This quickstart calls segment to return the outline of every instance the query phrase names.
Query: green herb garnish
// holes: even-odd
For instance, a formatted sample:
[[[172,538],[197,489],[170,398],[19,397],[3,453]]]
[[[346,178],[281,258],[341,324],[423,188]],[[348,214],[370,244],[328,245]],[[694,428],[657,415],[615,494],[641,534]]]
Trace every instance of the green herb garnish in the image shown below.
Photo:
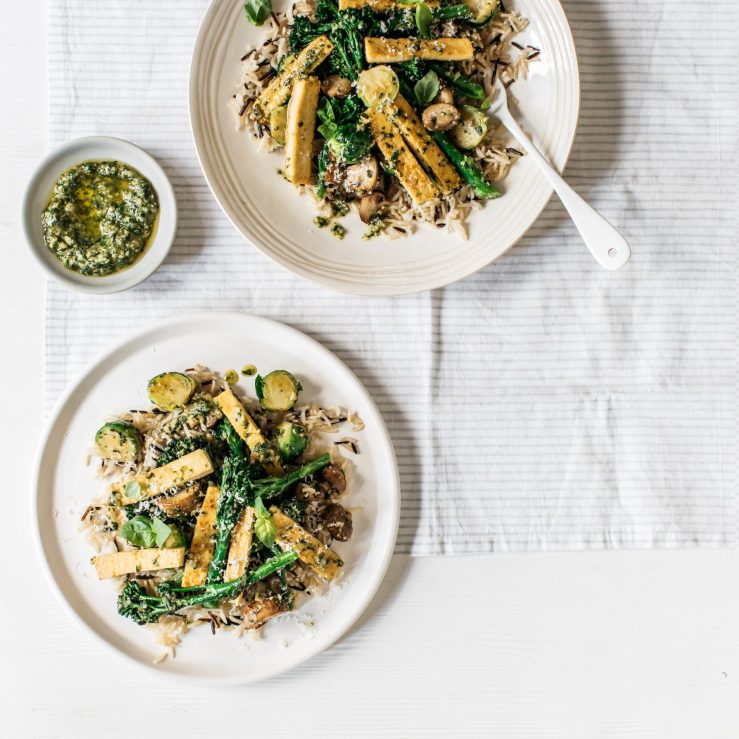
[[[438,75],[432,69],[414,85],[414,89],[415,95],[420,105],[424,106],[429,104],[438,94],[440,85]]]
[[[250,23],[257,26],[261,26],[268,17],[272,11],[272,5],[271,0],[245,0],[244,8],[247,19]]]

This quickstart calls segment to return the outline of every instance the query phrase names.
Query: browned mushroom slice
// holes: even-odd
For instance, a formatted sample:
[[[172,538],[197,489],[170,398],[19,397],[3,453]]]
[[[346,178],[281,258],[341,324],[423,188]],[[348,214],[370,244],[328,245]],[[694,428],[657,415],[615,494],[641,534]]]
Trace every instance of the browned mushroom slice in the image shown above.
[[[342,469],[337,464],[330,464],[322,469],[321,474],[323,478],[330,486],[332,490],[337,493],[343,493],[346,488],[346,477]]]
[[[454,105],[454,96],[452,91],[450,87],[444,85],[439,91],[437,95],[432,102],[436,104],[443,104]]]
[[[454,127],[459,121],[461,116],[458,110],[455,106],[445,103],[436,103],[429,106],[423,111],[422,118],[423,123],[426,129],[437,132],[447,131]]]
[[[351,538],[353,531],[353,526],[351,513],[342,506],[336,503],[329,503],[321,514],[326,528],[331,535],[333,539],[343,542],[347,541]]]
[[[339,98],[345,98],[351,93],[352,85],[350,79],[333,74],[324,79],[321,85],[323,93],[328,97]]]
[[[255,629],[261,627],[268,619],[287,611],[287,606],[276,596],[252,601],[244,606],[243,611],[244,624],[247,629]]]
[[[364,223],[369,224],[372,220],[381,213],[384,203],[384,196],[378,192],[374,192],[363,196],[360,201],[359,206],[359,212],[360,218]]]
[[[345,169],[342,185],[345,193],[360,195],[364,193],[370,192],[376,187],[379,177],[379,168],[378,163],[375,157],[370,155],[349,166]]]
[[[168,497],[161,497],[156,499],[156,504],[166,515],[174,517],[181,515],[187,515],[193,513],[198,506],[201,493],[200,486],[194,486]]]

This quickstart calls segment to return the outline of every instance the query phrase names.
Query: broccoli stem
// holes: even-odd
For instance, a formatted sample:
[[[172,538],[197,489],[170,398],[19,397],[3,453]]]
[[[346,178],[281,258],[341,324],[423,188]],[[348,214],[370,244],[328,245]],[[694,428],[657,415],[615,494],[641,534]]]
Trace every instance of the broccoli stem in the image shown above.
[[[434,21],[456,19],[465,19],[470,17],[469,9],[466,4],[459,4],[455,5],[436,8],[432,10]]]
[[[460,73],[437,63],[430,63],[430,68],[434,70],[438,75],[448,81],[461,93],[467,97],[478,100],[483,100],[487,97],[484,88],[479,84],[471,80]]]
[[[472,186],[476,196],[485,199],[492,199],[500,197],[501,193],[487,181],[483,172],[472,157],[459,151],[444,133],[434,131],[431,135],[467,182]]]
[[[217,516],[217,534],[212,558],[209,566],[207,579],[207,583],[218,583],[223,579],[233,530],[244,507],[260,497],[264,500],[278,496],[298,481],[325,467],[330,461],[330,455],[324,454],[282,477],[270,477],[252,481],[246,476],[239,476],[237,469],[234,473],[230,458],[225,461],[222,488],[219,498]]]
[[[187,588],[176,587],[170,588],[161,587],[162,596],[153,596],[146,594],[138,583],[134,579],[128,582],[118,598],[118,613],[140,624],[157,622],[164,615],[171,614],[185,608],[211,601],[221,601],[235,596],[248,586],[265,578],[295,561],[298,556],[296,551],[287,551],[272,558],[253,571],[237,579],[224,583],[209,584]]]
[[[279,495],[295,483],[318,471],[330,463],[330,455],[326,453],[309,462],[304,464],[295,470],[282,477],[270,477],[253,481],[252,485],[254,492],[254,499],[258,496],[265,500],[275,497]]]

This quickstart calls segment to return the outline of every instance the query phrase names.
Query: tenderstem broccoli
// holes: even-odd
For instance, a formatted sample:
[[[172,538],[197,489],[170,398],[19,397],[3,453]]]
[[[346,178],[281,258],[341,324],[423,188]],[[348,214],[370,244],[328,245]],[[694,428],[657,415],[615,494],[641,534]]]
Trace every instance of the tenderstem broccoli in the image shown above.
[[[138,624],[154,623],[165,615],[175,613],[185,608],[212,601],[216,602],[235,597],[248,586],[281,570],[296,560],[298,556],[296,551],[288,551],[271,558],[259,567],[238,579],[223,583],[213,583],[185,588],[176,586],[167,587],[165,582],[158,588],[159,595],[149,595],[134,579],[128,582],[118,597],[118,611],[120,615],[130,618]]]
[[[330,456],[325,454],[305,464],[282,477],[268,477],[260,479],[253,479],[254,466],[250,465],[243,452],[243,446],[238,446],[232,442],[232,455],[224,460],[222,481],[216,516],[216,540],[207,578],[208,584],[222,581],[225,571],[232,532],[245,506],[254,504],[257,497],[261,497],[263,501],[276,497],[297,482],[325,467],[330,461]]]

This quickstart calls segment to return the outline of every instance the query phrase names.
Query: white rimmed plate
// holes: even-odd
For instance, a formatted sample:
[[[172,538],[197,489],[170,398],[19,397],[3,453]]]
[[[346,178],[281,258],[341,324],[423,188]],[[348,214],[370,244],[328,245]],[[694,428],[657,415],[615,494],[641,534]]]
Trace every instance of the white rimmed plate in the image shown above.
[[[174,191],[165,172],[154,158],[142,149],[125,140],[104,136],[90,136],[69,141],[48,154],[36,168],[27,186],[23,206],[23,224],[27,242],[39,264],[52,277],[78,291],[101,294],[115,293],[132,287],[146,279],[157,269],[166,256],[174,240],[177,223],[177,212]],[[159,199],[159,212],[153,236],[143,254],[130,266],[118,272],[101,277],[83,275],[68,269],[51,253],[44,243],[41,216],[59,176],[67,169],[83,161],[118,160],[134,168],[150,181]]]
[[[165,675],[223,684],[257,681],[285,671],[327,648],[351,626],[371,600],[384,575],[396,540],[399,510],[399,486],[397,466],[388,432],[372,399],[352,372],[337,358],[317,342],[292,328],[267,319],[237,314],[218,313],[184,316],[155,324],[129,338],[93,361],[67,390],[52,415],[39,453],[32,515],[42,564],[63,604],[85,631],[119,654]],[[208,628],[194,628],[177,649],[177,656],[154,666],[153,659],[163,651],[147,630],[116,614],[116,592],[110,582],[98,581],[90,562],[93,551],[79,530],[80,518],[89,501],[105,489],[84,461],[97,429],[108,415],[122,410],[147,407],[146,380],[158,372],[189,367],[199,362],[222,371],[252,362],[261,371],[287,367],[299,377],[304,387],[302,400],[355,409],[367,424],[363,431],[348,434],[358,439],[360,454],[352,457],[353,468],[347,504],[353,511],[354,533],[350,542],[333,544],[346,563],[339,583],[323,597],[310,599],[298,612],[267,624],[261,641],[224,632],[212,636]],[[253,378],[242,378],[242,386],[253,395]]]
[[[275,173],[282,164],[283,153],[262,154],[246,132],[236,130],[235,117],[229,101],[240,85],[241,57],[249,47],[261,43],[263,31],[250,25],[244,17],[242,0],[213,0],[204,18],[194,50],[190,75],[190,119],[198,156],[211,189],[227,216],[248,240],[268,256],[299,275],[344,292],[379,296],[410,293],[449,284],[477,271],[505,252],[530,228],[550,198],[552,189],[532,161],[518,160],[502,186],[506,194],[469,216],[469,241],[423,226],[412,237],[391,241],[378,238],[362,241],[363,227],[357,218],[345,219],[350,231],[342,242],[312,224],[314,205],[309,197],[300,197],[292,186]],[[566,163],[575,134],[579,108],[579,81],[576,55],[571,33],[559,0],[513,0],[505,5],[527,17],[531,22],[521,38],[541,50],[540,60],[530,65],[530,78],[513,86],[521,122],[560,171]],[[283,0],[277,0],[274,7],[281,9]]]

